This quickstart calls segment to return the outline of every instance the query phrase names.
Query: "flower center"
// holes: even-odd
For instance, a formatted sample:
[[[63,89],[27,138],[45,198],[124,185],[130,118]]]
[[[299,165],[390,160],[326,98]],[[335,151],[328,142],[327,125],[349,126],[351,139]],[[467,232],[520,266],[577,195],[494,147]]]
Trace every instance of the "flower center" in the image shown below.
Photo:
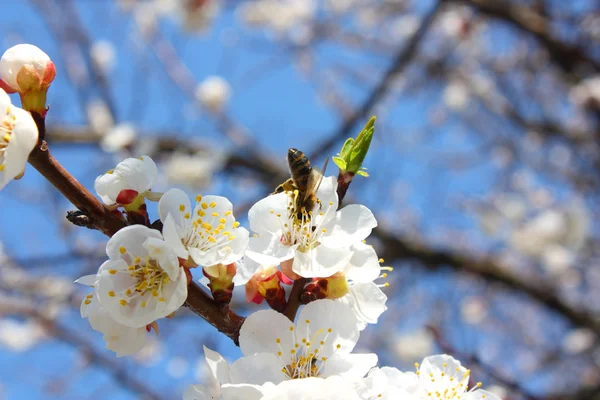
[[[7,106],[5,111],[5,115],[0,124],[0,173],[5,169],[5,153],[6,149],[9,145],[11,138],[12,133],[14,128],[16,124],[16,116],[11,112],[11,108]]]
[[[322,370],[328,358],[320,355],[321,354],[329,336],[333,332],[332,328],[324,329],[318,329],[311,339],[308,335],[310,320],[306,320],[307,326],[307,335],[299,341],[297,339],[294,326],[290,326],[289,330],[294,336],[294,347],[289,351],[290,356],[287,362],[280,344],[281,340],[278,338],[275,340],[279,348],[277,355],[285,364],[281,371],[290,379],[300,379],[312,377],[319,377]],[[334,348],[337,349],[341,347],[338,343]],[[323,333],[322,339],[318,340]]]
[[[235,238],[229,230],[239,226],[239,222],[235,221],[231,211],[227,211],[221,214],[214,210],[217,206],[216,202],[207,203],[202,201],[202,196],[198,195],[196,198],[196,218],[192,221],[192,216],[183,203],[179,208],[184,221],[190,226],[190,229],[186,229],[186,234],[183,240],[183,244],[188,247],[195,247],[203,251],[207,251],[216,246],[221,247],[226,245],[229,241],[233,241]]]
[[[125,248],[121,246],[120,250],[124,260],[129,263],[127,272],[134,282],[127,288],[117,293],[111,290],[107,293],[111,297],[117,296],[121,298],[120,304],[125,307],[129,302],[139,296],[144,297],[148,292],[161,303],[166,301],[162,294],[163,289],[170,281],[168,274],[164,271],[156,261],[147,257],[143,260],[138,256],[133,259],[127,254]],[[118,270],[110,269],[109,274],[116,274]],[[141,302],[141,307],[146,307],[147,301],[145,300]]]
[[[481,382],[478,382],[472,389],[468,390],[468,383],[470,375],[470,370],[466,370],[461,377],[460,372],[460,368],[456,367],[455,371],[448,367],[447,363],[442,364],[443,369],[441,371],[431,372],[427,376],[423,376],[419,368],[419,364],[415,362],[416,374],[427,383],[427,394],[428,398],[439,400],[441,399],[446,400],[456,399],[457,400],[463,399],[465,392],[471,392],[476,390],[481,387]]]
[[[292,246],[298,244],[298,250],[302,252],[310,251],[319,245],[319,239],[322,234],[326,232],[326,229],[321,228],[322,223],[313,219],[313,213],[319,209],[318,215],[322,217],[324,214],[322,207],[321,201],[317,199],[314,209],[307,211],[305,207],[298,207],[298,190],[285,192],[288,196],[287,215],[283,219],[280,213],[276,215],[281,221],[283,234],[280,240],[284,244]],[[269,212],[274,213],[274,209]]]

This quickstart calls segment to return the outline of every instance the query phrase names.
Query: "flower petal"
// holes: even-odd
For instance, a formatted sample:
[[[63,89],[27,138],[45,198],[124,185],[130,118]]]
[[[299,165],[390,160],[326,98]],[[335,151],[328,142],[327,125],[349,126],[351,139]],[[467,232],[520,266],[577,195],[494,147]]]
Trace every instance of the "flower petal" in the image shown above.
[[[284,354],[289,354],[294,347],[294,341],[293,332],[294,324],[287,319],[284,315],[272,310],[262,310],[249,315],[244,322],[240,330],[239,342],[241,351],[245,355],[250,355],[258,353],[270,353],[277,354],[280,350]]]
[[[371,232],[373,228],[378,225],[371,211],[365,206],[352,204],[347,206],[336,212],[335,216],[326,226],[327,232],[321,238],[321,243],[329,245],[333,247],[343,247],[358,243],[367,237]]]
[[[183,215],[186,213],[192,213],[192,209],[189,197],[184,191],[175,188],[169,190],[161,196],[158,206],[158,212],[160,220],[165,223],[169,214],[171,214],[177,226],[184,229],[185,225],[183,219]]]
[[[349,305],[358,319],[361,323],[361,330],[365,328],[367,324],[373,324],[377,323],[378,318],[387,308],[386,304],[387,297],[375,283],[371,282],[361,283],[350,286],[349,293],[343,297],[336,300]]]
[[[169,245],[176,255],[178,257],[187,261],[189,254],[185,247],[182,243],[182,234],[181,230],[177,225],[172,214],[169,214],[163,222],[163,229],[162,231],[165,242]]]
[[[373,247],[358,241],[351,249],[354,253],[348,265],[344,270],[346,277],[356,283],[362,283],[371,282],[378,278],[381,272],[381,270],[378,257]]]
[[[113,235],[107,244],[106,249],[107,255],[112,260],[122,259],[126,254],[133,258],[138,256],[144,258],[148,253],[144,245],[145,241],[149,238],[162,239],[162,235],[158,231],[142,225],[132,225],[121,229]],[[123,254],[122,252],[124,248],[125,252]]]
[[[324,362],[321,374],[323,377],[334,376],[339,376],[351,379],[359,379],[365,376],[369,370],[377,364],[378,356],[372,352],[368,354],[334,354]]]
[[[267,233],[263,233],[258,237],[253,237],[249,238],[248,247],[246,255],[255,261],[261,264],[274,265],[278,264],[283,261],[288,260],[294,257],[295,250],[299,245],[289,246],[282,244],[278,236]]]
[[[306,278],[321,277],[328,277],[345,268],[349,263],[353,253],[346,248],[332,248],[322,244],[311,250],[306,252],[296,251],[292,267],[292,270],[299,275]]]
[[[277,233],[281,231],[283,222],[281,221],[281,217],[277,217],[277,215],[284,216],[288,216],[287,204],[288,206],[288,195],[284,193],[278,193],[280,194],[270,195],[253,205],[248,212],[248,217],[251,230],[258,233],[268,232],[273,233]]]
[[[259,353],[242,357],[235,361],[231,366],[231,382],[235,384],[240,383],[259,385],[269,382],[277,384],[289,378],[282,372],[282,368],[285,366],[280,358],[274,353]]]
[[[357,320],[349,306],[332,300],[325,299],[315,301],[307,305],[301,309],[298,319],[296,333],[306,335],[305,338],[312,343],[311,347],[312,351],[318,348],[318,352],[321,357],[329,357],[336,353],[344,354],[351,352],[359,338],[359,332]],[[274,323],[263,328],[264,330],[273,329]],[[323,336],[313,337],[318,331]],[[325,340],[325,344],[321,345],[320,340]],[[302,339],[298,336],[296,342]],[[331,332],[327,331],[331,328]]]

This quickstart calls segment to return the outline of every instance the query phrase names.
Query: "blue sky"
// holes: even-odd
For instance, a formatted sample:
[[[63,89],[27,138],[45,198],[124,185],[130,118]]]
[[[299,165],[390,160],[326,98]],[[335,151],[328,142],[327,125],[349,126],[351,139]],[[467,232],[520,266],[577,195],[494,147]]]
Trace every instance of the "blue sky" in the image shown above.
[[[232,13],[223,13],[207,36],[180,37],[178,25],[167,21],[160,26],[166,38],[174,38],[183,60],[199,81],[209,75],[221,75],[232,83],[234,94],[229,109],[232,117],[246,127],[263,150],[283,163],[288,147],[298,147],[308,153],[341,122],[334,112],[317,100],[314,82],[300,72],[288,53],[263,45],[264,39],[241,28]],[[465,229],[474,228],[473,220],[452,212],[451,195],[480,197],[493,183],[481,179],[492,171],[489,162],[459,173],[448,171],[437,162],[436,153],[447,150],[467,152],[477,148],[479,142],[461,140],[460,128],[453,128],[452,116],[441,131],[431,131],[427,141],[414,141],[428,116],[426,109],[438,100],[439,90],[429,89],[414,95],[401,96],[386,109],[385,126],[402,127],[403,135],[377,133],[367,164],[375,186],[359,180],[351,188],[351,196],[385,215],[390,199],[380,194],[376,188],[400,181],[411,187],[405,203],[422,217],[424,234],[434,237],[436,225],[442,223]],[[226,148],[231,146],[205,115],[194,111],[189,101],[165,78],[156,58],[132,38],[132,22],[107,2],[88,0],[76,2],[82,23],[95,40],[108,40],[116,44],[118,64],[111,76],[111,93],[117,105],[119,122],[130,121],[144,132],[171,131],[179,137],[206,140]],[[69,345],[48,339],[25,353],[13,353],[0,347],[0,379],[6,399],[83,398],[104,398],[109,391],[111,399],[135,399],[134,395],[116,385],[102,368],[82,368],[81,354]],[[18,259],[64,254],[69,248],[66,240],[103,240],[100,234],[81,229],[66,237],[57,222],[71,206],[56,195],[33,168],[28,168],[24,178],[0,193],[0,239],[11,256]],[[155,390],[164,394],[178,392],[194,381],[193,366],[202,355],[203,342],[233,360],[240,350],[202,321],[189,315],[160,324],[167,338],[160,360],[151,367],[138,366],[133,360],[119,359],[118,363]],[[78,95],[68,80],[60,48],[45,23],[28,2],[11,2],[0,15],[4,35],[1,44],[4,49],[20,42],[32,43],[46,51],[57,63],[57,77],[49,93],[48,125],[76,125],[86,123]],[[91,189],[98,174],[114,166],[117,159],[93,146],[56,146],[52,152],[74,176]],[[422,287],[411,288],[390,301],[388,315],[393,318],[395,305],[399,307],[416,291],[444,296],[444,291],[452,291],[452,280],[444,272],[435,276],[423,276]],[[382,73],[387,63],[381,56],[365,57],[341,52],[330,46],[321,46],[317,52],[316,63],[372,63]],[[100,351],[105,353],[101,337],[79,318],[77,310],[68,310],[60,319],[60,323],[89,338]],[[59,275],[75,280],[84,266],[84,262],[72,261],[56,264],[30,266],[34,273]],[[164,373],[174,358],[192,365],[182,376],[174,377]],[[352,104],[359,104],[367,93],[364,87],[345,85],[345,92]],[[237,187],[216,183],[213,188],[215,193],[237,198]],[[406,330],[425,322],[414,316],[396,329]],[[394,362],[393,356],[382,354],[382,361]],[[132,105],[132,96],[139,96],[140,101]],[[236,45],[223,45],[233,38]],[[478,345],[474,345],[462,350],[471,351]],[[51,396],[48,387],[58,391]]]

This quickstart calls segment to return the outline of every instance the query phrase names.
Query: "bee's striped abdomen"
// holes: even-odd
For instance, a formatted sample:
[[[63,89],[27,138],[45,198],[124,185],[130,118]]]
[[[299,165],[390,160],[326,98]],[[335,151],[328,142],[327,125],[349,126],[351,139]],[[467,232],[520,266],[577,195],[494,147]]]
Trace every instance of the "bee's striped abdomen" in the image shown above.
[[[288,151],[288,162],[292,178],[296,186],[300,192],[304,192],[306,190],[308,182],[312,168],[310,162],[304,153],[294,148],[290,148]]]

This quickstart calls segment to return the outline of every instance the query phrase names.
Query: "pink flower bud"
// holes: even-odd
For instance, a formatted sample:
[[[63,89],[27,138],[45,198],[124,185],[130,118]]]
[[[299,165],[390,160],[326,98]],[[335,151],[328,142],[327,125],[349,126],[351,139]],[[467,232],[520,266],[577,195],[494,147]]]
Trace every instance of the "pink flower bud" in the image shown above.
[[[29,44],[19,44],[8,49],[2,56],[0,60],[0,85],[6,90],[12,93],[17,92],[22,94],[33,91],[46,91],[55,77],[56,73],[55,66],[47,54],[37,47]]]

